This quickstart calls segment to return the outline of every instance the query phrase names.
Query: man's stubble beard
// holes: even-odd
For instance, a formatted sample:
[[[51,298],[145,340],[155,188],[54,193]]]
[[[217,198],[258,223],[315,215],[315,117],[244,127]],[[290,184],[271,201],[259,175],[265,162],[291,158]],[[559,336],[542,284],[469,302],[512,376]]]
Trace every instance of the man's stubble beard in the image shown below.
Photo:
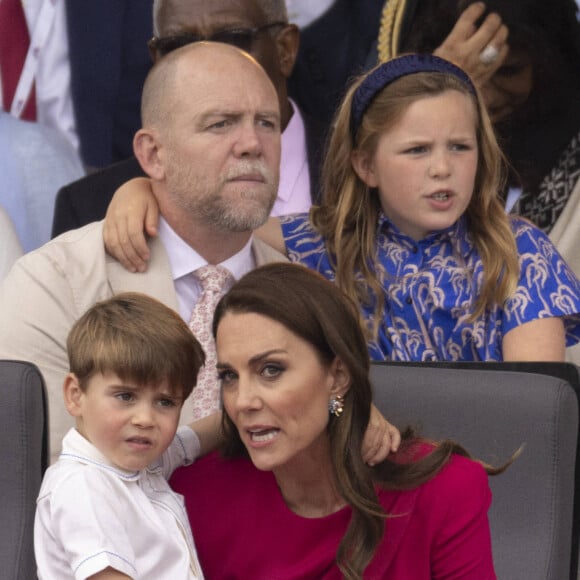
[[[166,173],[171,176],[167,178],[168,193],[180,210],[191,216],[193,221],[200,222],[227,232],[245,232],[255,230],[267,221],[276,198],[278,181],[261,161],[242,161],[217,180],[213,180],[207,177],[196,175],[191,164],[171,164]],[[243,182],[236,184],[227,182],[238,175],[260,172],[266,183],[258,187],[250,188]],[[237,186],[244,189],[237,195],[231,194],[224,198],[222,191],[226,186],[231,189]]]

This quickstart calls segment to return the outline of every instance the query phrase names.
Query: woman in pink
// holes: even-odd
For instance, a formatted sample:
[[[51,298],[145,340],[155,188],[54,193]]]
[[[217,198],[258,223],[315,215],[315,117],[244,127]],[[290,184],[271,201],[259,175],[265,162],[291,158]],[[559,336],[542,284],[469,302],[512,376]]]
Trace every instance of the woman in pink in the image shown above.
[[[399,451],[374,467],[364,464],[360,451],[372,400],[367,349],[356,308],[337,287],[300,265],[273,264],[254,270],[239,281],[219,303],[214,320],[227,445],[223,456],[213,454],[174,474],[172,488],[184,495],[202,567],[207,579],[281,580],[361,578],[485,580],[495,578],[487,513],[491,500],[485,468],[452,442],[433,444],[417,438],[407,429]]]

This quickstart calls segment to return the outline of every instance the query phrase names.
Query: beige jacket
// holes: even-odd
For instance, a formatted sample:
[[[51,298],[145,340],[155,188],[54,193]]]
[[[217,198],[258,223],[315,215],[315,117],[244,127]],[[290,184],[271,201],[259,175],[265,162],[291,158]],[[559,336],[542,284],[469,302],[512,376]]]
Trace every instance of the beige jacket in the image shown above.
[[[150,244],[151,258],[147,273],[130,273],[105,252],[102,237],[103,222],[96,222],[64,234],[18,260],[0,287],[0,359],[11,359],[31,361],[39,367],[46,381],[49,404],[51,459],[58,457],[63,436],[74,423],[64,407],[62,396],[62,385],[68,370],[66,340],[73,323],[96,302],[125,291],[144,292],[177,311],[178,305],[167,254],[160,240],[156,238]],[[287,261],[285,257],[259,240],[254,238],[252,248],[257,265],[279,261]]]

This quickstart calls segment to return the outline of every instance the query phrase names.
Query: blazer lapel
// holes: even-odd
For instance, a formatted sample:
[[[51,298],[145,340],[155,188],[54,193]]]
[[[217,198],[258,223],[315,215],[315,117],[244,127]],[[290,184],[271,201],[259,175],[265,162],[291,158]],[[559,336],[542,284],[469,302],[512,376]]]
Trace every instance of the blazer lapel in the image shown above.
[[[120,262],[107,255],[106,260],[106,265],[109,282],[114,295],[123,292],[140,292],[157,299],[179,313],[179,309],[172,274],[165,249],[161,241],[157,237],[150,240],[151,257],[146,273],[131,273],[124,269]]]
[[[288,258],[254,236],[252,240],[252,251],[256,266],[259,266],[275,262],[289,262]]]

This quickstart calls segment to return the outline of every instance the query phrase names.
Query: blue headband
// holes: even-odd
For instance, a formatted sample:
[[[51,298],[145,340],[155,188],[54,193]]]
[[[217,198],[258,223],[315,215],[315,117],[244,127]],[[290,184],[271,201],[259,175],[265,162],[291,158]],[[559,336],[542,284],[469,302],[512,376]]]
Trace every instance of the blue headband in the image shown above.
[[[472,94],[476,96],[476,90],[471,80],[463,70],[450,62],[431,54],[409,54],[389,60],[376,68],[364,79],[354,93],[351,106],[351,115],[350,126],[353,143],[364,114],[377,94],[387,86],[401,77],[424,72],[436,72],[450,74],[454,76],[464,83]]]

